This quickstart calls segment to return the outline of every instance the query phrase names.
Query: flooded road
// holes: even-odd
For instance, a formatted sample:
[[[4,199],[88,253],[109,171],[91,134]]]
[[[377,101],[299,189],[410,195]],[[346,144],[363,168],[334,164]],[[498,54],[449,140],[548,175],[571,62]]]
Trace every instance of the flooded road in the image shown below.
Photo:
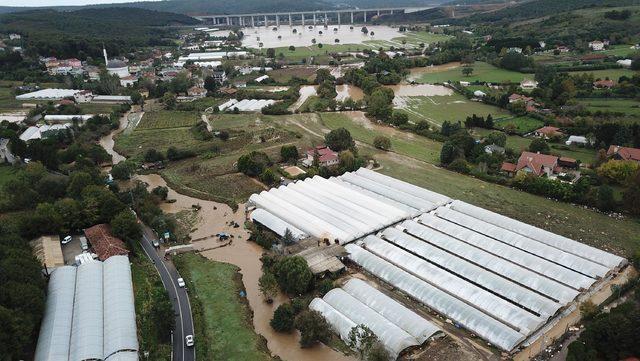
[[[234,264],[239,267],[250,306],[253,312],[253,326],[255,331],[266,338],[268,347],[272,354],[279,356],[282,360],[293,361],[303,360],[314,361],[341,361],[354,360],[322,344],[306,349],[299,348],[299,333],[281,334],[274,331],[269,324],[275,309],[279,304],[289,301],[285,295],[279,294],[272,304],[265,303],[259,291],[258,280],[262,274],[260,258],[263,252],[262,248],[255,243],[247,241],[249,234],[243,226],[245,219],[244,204],[240,205],[235,213],[228,205],[187,196],[176,192],[168,186],[162,177],[156,173],[147,175],[137,175],[133,178],[149,184],[149,189],[159,186],[165,186],[169,190],[167,199],[176,201],[172,203],[164,203],[160,205],[164,212],[175,214],[184,211],[197,213],[197,221],[190,234],[191,238],[195,240],[202,239],[193,243],[194,249],[203,250],[201,254],[212,260]],[[120,128],[99,140],[100,144],[104,146],[108,153],[112,155],[114,164],[126,159],[113,150],[113,137],[125,128],[128,122],[124,117],[120,124]],[[211,237],[218,232],[226,232],[234,236],[232,245],[226,246],[215,237]],[[231,220],[241,226],[236,229],[230,224]],[[197,204],[202,208],[196,212],[192,206]]]

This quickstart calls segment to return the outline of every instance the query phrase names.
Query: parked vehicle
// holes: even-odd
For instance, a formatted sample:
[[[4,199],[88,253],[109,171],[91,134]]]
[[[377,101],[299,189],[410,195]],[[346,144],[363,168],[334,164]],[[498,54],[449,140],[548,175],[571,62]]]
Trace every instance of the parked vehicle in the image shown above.
[[[87,251],[89,249],[89,245],[87,240],[86,237],[82,236],[81,235],[80,240],[81,247],[83,251]]]
[[[66,236],[65,236],[61,242],[64,245],[70,243],[72,239],[72,236],[68,235]]]
[[[152,241],[152,243],[153,247],[157,248],[161,247],[160,246],[159,240],[156,239]]]
[[[191,347],[194,345],[194,339],[193,335],[187,335],[185,338],[185,340],[186,346]]]

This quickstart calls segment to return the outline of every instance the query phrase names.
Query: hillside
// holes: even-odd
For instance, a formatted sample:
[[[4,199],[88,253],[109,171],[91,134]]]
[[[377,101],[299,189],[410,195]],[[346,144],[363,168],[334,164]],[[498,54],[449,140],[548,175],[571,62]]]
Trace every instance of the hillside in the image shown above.
[[[197,20],[184,15],[140,9],[122,8],[87,8],[82,10],[62,12],[51,10],[32,10],[0,15],[0,32],[15,32],[23,34],[29,41],[29,46],[43,54],[64,57],[74,57],[85,58],[89,56],[100,57],[103,42],[111,54],[118,55],[137,47],[147,45],[152,46],[170,44],[165,38],[169,35],[168,30],[155,28],[160,26],[176,24],[198,24]]]

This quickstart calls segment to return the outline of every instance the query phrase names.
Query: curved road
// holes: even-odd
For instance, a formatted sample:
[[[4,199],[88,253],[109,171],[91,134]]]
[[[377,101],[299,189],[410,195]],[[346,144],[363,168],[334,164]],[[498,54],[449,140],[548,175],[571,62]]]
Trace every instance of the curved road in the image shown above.
[[[175,329],[173,335],[173,355],[172,360],[177,361],[196,361],[195,346],[189,348],[185,344],[185,335],[194,335],[194,330],[190,303],[188,293],[186,288],[180,288],[177,283],[177,279],[181,277],[172,263],[164,260],[163,253],[154,248],[152,244],[152,240],[157,238],[149,227],[142,223],[143,235],[141,244],[146,255],[151,259],[161,278],[163,284],[169,295],[174,309],[175,317]]]

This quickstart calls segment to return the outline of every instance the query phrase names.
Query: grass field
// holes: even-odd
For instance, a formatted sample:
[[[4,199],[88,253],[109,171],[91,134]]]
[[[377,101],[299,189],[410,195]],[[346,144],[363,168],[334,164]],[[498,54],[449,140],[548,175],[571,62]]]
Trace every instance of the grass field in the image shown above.
[[[118,135],[116,139],[115,150],[127,157],[139,158],[149,149],[155,149],[165,153],[167,149],[172,146],[182,149],[187,149],[197,151],[205,151],[213,146],[211,142],[200,141],[193,138],[190,128],[182,128],[152,129],[135,130],[131,133]]]
[[[469,76],[462,75],[461,67],[446,70],[439,72],[434,72],[421,74],[415,81],[419,83],[441,83],[449,81],[464,81],[473,82],[478,81],[482,82],[505,83],[518,83],[525,79],[533,79],[533,74],[526,74],[498,68],[490,64],[483,62],[475,62],[472,66],[474,72]]]
[[[584,105],[586,109],[592,112],[607,112],[624,113],[628,115],[640,116],[640,102],[632,99],[619,99],[611,98],[607,99],[599,98],[593,98],[589,99],[578,99],[578,103]]]
[[[162,342],[158,337],[159,332],[151,316],[151,310],[154,306],[154,302],[158,301],[157,297],[165,297],[165,302],[170,302],[169,297],[163,286],[158,274],[154,267],[145,256],[132,258],[131,271],[134,291],[138,337],[141,351],[149,351],[149,359],[163,361],[167,361],[171,360],[172,348],[170,342],[169,330],[165,330],[167,333],[167,342]],[[137,252],[142,253],[141,247]]]
[[[437,96],[405,97],[407,106],[403,109],[409,116],[410,120],[417,121],[426,120],[434,124],[440,125],[445,121],[459,121],[464,122],[467,116],[476,115],[485,117],[490,113],[494,119],[501,117],[510,116],[508,112],[497,107],[479,102],[472,101],[459,94],[456,93],[449,96]]]
[[[523,135],[527,133],[531,132],[545,125],[543,121],[533,118],[525,116],[520,116],[518,117],[510,117],[495,119],[494,126],[499,129],[504,129],[509,124],[514,124],[516,127],[516,132]]]
[[[194,320],[196,332],[195,339],[198,345],[196,349],[198,360],[228,360],[232,361],[257,360],[272,360],[266,345],[266,341],[254,332],[252,324],[251,311],[246,300],[239,295],[243,288],[241,276],[237,267],[229,264],[210,261],[197,254],[186,254],[176,257],[176,264],[181,274],[185,279],[191,290],[191,298],[196,300]]]
[[[614,69],[595,70],[589,71],[577,71],[569,72],[569,74],[581,74],[585,73],[593,75],[594,79],[603,79],[608,78],[616,81],[622,76],[632,77],[635,73],[634,71],[627,69],[618,68]]]
[[[441,147],[441,143],[416,135],[389,127],[375,124],[357,115],[353,117],[346,115],[349,113],[321,113],[322,122],[328,129],[336,129],[342,127],[346,128],[351,134],[356,141],[372,146],[375,137],[379,135],[387,136],[391,141],[391,151],[413,158],[423,161],[433,163],[438,163]],[[357,117],[358,121],[354,121],[354,117]]]
[[[226,129],[238,127],[245,127],[254,125],[261,123],[260,114],[224,114],[214,114],[208,116],[209,121],[213,129]]]
[[[293,76],[305,79],[309,81],[314,81],[316,73],[316,68],[306,67],[294,67],[292,68],[277,69],[268,72],[267,74],[277,82],[282,83],[287,83]]]
[[[609,47],[609,48],[602,51],[594,52],[597,53],[604,54],[619,57],[626,57],[635,53],[639,51],[631,48],[632,45],[622,44],[624,45],[614,45]]]
[[[200,119],[199,112],[183,111],[167,111],[163,110],[159,111],[145,112],[142,119],[136,128],[141,130],[146,129],[163,129],[167,128],[190,127],[196,124]]]
[[[79,106],[83,114],[108,114],[115,110],[115,109],[119,108],[119,105],[106,104],[94,103],[83,103],[78,105]]]

